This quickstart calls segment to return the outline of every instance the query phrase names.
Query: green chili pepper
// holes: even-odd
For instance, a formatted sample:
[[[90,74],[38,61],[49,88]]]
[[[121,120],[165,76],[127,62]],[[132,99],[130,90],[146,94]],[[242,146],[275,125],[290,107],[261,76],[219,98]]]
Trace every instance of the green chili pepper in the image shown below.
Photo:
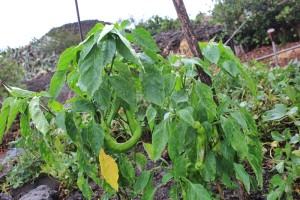
[[[116,97],[113,103],[110,114],[107,118],[106,123],[103,119],[102,122],[102,127],[105,131],[106,132],[105,137],[105,144],[106,148],[119,152],[124,152],[132,148],[139,140],[142,134],[142,126],[137,121],[134,117],[134,112],[130,111],[125,111],[126,117],[129,124],[130,129],[132,133],[132,137],[127,141],[122,143],[117,142],[115,138],[113,138],[110,134],[110,126],[111,122],[119,110],[121,106],[121,101],[122,100],[117,97]]]
[[[196,129],[196,141],[197,155],[197,159],[195,164],[195,168],[198,169],[202,169],[204,160],[205,159],[206,147],[206,135],[205,130],[201,124],[202,123],[198,122],[199,121],[195,122],[194,128]]]

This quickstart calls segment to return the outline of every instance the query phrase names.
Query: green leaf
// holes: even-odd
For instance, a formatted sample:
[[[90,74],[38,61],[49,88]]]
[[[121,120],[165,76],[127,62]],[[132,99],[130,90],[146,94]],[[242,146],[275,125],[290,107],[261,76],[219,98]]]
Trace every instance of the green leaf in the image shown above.
[[[178,158],[175,158],[174,164],[173,168],[174,166],[174,174],[175,180],[180,180],[178,179],[183,178],[187,176],[187,163],[184,157],[180,156],[176,157]]]
[[[236,190],[237,188],[237,184],[236,186],[235,182],[231,181],[231,180],[228,175],[227,173],[223,172],[221,177],[221,181],[223,182],[225,186],[231,189]]]
[[[58,112],[64,109],[63,105],[60,103],[56,101],[51,101],[53,102],[49,102],[49,105],[51,109]]]
[[[279,174],[277,174],[275,175],[270,179],[270,183],[271,183],[273,188],[274,188],[278,187],[277,188],[275,191],[271,190],[267,197],[267,200],[275,200],[280,199],[280,198],[285,190],[285,186],[286,182],[283,180]]]
[[[246,120],[245,122],[244,117],[241,112],[235,111],[237,112],[231,112],[230,114],[239,124],[243,129],[248,130],[248,126]]]
[[[14,99],[10,104],[10,109],[9,114],[7,120],[6,131],[10,128],[14,121],[21,108],[23,104],[23,102],[17,99]]]
[[[157,46],[155,42],[149,32],[142,28],[137,28],[139,29],[133,29],[132,32],[131,32],[135,40],[142,48],[146,48],[151,50],[152,51],[157,52],[161,50],[157,47]]]
[[[27,107],[25,111],[22,114],[20,120],[20,124],[22,138],[23,136],[24,138],[28,136],[31,132],[30,123],[30,117],[28,107]]]
[[[86,95],[86,93],[82,91],[78,85],[78,80],[80,76],[80,74],[77,70],[73,70],[75,71],[72,71],[68,74],[67,79],[68,86],[77,94],[80,96],[82,96]]]
[[[275,174],[270,180],[270,184],[271,183],[273,187],[281,186],[284,182],[284,181],[280,175],[279,174]]]
[[[103,61],[103,65],[106,65],[111,62],[113,57],[115,56],[116,52],[116,43],[114,39],[110,37],[108,37],[108,38],[99,45],[98,45],[100,49],[101,47],[102,53],[102,55],[104,60]]]
[[[231,60],[226,60],[226,61],[222,63],[222,68],[226,70],[226,72],[230,74],[231,76],[236,77],[239,72],[239,68],[238,70],[236,63]]]
[[[50,100],[51,101],[57,98],[59,95],[64,86],[66,79],[66,75],[67,71],[65,70],[59,70],[61,71],[56,71],[52,77],[50,84],[49,93],[51,97]]]
[[[238,124],[234,119],[230,117],[228,118],[221,116],[221,126],[224,131],[228,142],[230,142],[231,146],[235,149],[240,157],[243,158],[248,154],[248,147],[247,142],[244,135],[240,130],[240,126]]]
[[[90,52],[95,45],[94,35],[91,35],[82,42],[82,50],[80,54],[80,58],[82,59],[86,59],[85,58]]]
[[[256,85],[254,81],[249,75],[241,62],[235,55],[231,49],[231,48],[226,46],[221,43],[220,42],[218,46],[220,51],[221,56],[226,58],[228,60],[232,60],[236,65],[242,74],[251,92],[255,97],[256,95]]]
[[[274,109],[269,111],[266,111],[265,114],[267,115],[263,116],[263,122],[267,121],[278,120],[286,116],[288,116],[292,115],[296,113],[298,109],[297,107],[294,107],[288,111],[287,110],[285,105],[283,104],[276,104]]]
[[[101,148],[102,148],[104,141],[105,132],[102,129],[100,125],[93,120],[89,123],[87,135],[87,139],[95,155],[98,156]]]
[[[136,153],[135,156],[135,162],[138,168],[139,168],[142,172],[145,167],[146,167],[147,163],[148,162],[146,157],[144,157],[146,156],[140,153]]]
[[[209,151],[206,155],[203,166],[204,166],[203,170],[201,170],[201,174],[205,181],[209,182],[213,182],[215,180],[216,172],[216,157],[214,153],[215,152]]]
[[[86,112],[91,111],[89,112],[94,112],[94,108],[92,103],[88,100],[84,98],[78,97],[79,98],[75,98],[71,100],[72,106],[72,110],[75,112]]]
[[[300,158],[300,149],[296,150],[295,150],[291,152],[291,153]]]
[[[179,186],[177,185],[175,185],[171,187],[168,192],[169,195],[172,200],[179,200]]]
[[[153,129],[155,122],[155,118],[157,114],[157,112],[153,106],[151,105],[149,106],[148,107],[146,111],[146,115],[149,126],[151,131],[153,131]]]
[[[192,106],[197,109],[203,111],[201,110],[205,110],[206,112],[207,117],[207,121],[212,122],[213,122],[214,119],[217,111],[217,107],[213,99],[213,95],[212,88],[200,82],[196,81],[194,82],[193,91],[193,95],[197,95],[195,102],[193,102]]]
[[[171,98],[176,104],[182,103],[184,102],[188,102],[189,99],[187,91],[182,91],[182,90],[180,91],[176,91],[172,93]]]
[[[104,37],[114,29],[114,25],[105,25],[105,26],[99,36],[97,40],[98,45]]]
[[[157,187],[153,188],[152,186],[151,188],[149,188],[143,193],[142,200],[153,200],[154,199],[154,195],[157,189]]]
[[[155,126],[152,137],[152,143],[154,150],[154,161],[156,161],[160,158],[163,151],[165,149],[168,142],[169,137],[168,128],[168,124],[166,120],[164,120],[159,124],[156,126]]]
[[[88,199],[92,199],[93,192],[90,186],[89,187],[88,179],[85,179],[82,171],[81,170],[78,174],[77,184],[82,193],[84,197]]]
[[[162,180],[162,184],[165,184],[174,177],[174,172],[172,171],[169,172],[163,175]]]
[[[256,178],[260,187],[263,187],[263,182],[262,167],[260,161],[259,163],[259,159],[254,156],[250,154],[248,156],[248,160],[254,172],[255,172]]]
[[[100,171],[96,170],[96,174],[93,170],[93,166],[97,166],[95,165],[91,165],[89,164],[91,163],[87,162],[90,158],[90,155],[86,148],[85,149],[81,143],[81,145],[77,144],[76,155],[76,159],[78,163],[78,170],[82,170],[90,176],[90,177],[94,179],[95,173],[97,177],[98,175],[99,177],[99,172]]]
[[[217,64],[219,59],[220,59],[220,52],[218,46],[212,43],[211,42],[208,46],[203,49],[203,54],[207,60],[208,59],[211,63]]]
[[[287,138],[283,135],[279,134],[277,131],[273,131],[272,130],[271,135],[274,141],[281,142],[286,140],[290,138]]]
[[[142,65],[140,60],[135,52],[135,51],[132,47],[130,43],[118,30],[114,29],[113,28],[112,33],[115,33],[118,37],[116,40],[116,47],[118,52],[126,59],[134,63],[138,66],[140,66]]]
[[[287,113],[288,116],[292,116],[296,114],[297,114],[298,109],[297,105],[296,107],[291,108]]]
[[[147,143],[143,142],[143,146],[144,148],[151,160],[154,160],[154,148],[152,144]]]
[[[234,162],[234,167],[236,174],[236,178],[241,181],[242,181],[244,185],[247,192],[250,193],[250,179],[248,174],[245,170],[243,166],[243,165],[235,163]]]
[[[125,28],[131,25],[132,23],[128,20],[123,20],[120,25],[122,28]]]
[[[178,111],[178,114],[181,119],[192,126],[194,126],[195,122],[195,121],[192,115],[193,111],[193,108],[192,107],[188,107],[183,109],[182,109]]]
[[[4,84],[4,86],[13,97],[24,98],[29,98],[33,97],[37,95],[37,93],[35,92],[30,91],[15,87],[9,86],[5,86]]]
[[[135,180],[135,173],[134,168],[132,164],[127,157],[122,157],[124,156],[120,157],[119,164],[119,169],[122,175],[130,184],[134,184]]]
[[[205,200],[212,200],[211,196],[210,195],[206,189],[200,184],[194,184],[188,181],[187,184],[186,195],[186,199],[189,200],[194,200],[198,199]]]
[[[149,181],[151,174],[151,172],[147,170],[145,171],[143,171],[139,177],[137,179],[136,183],[134,185],[134,192],[137,194],[143,191],[147,185]]]
[[[94,34],[95,36],[95,32],[96,33],[101,30],[105,27],[102,23],[97,23],[89,32],[86,37],[88,38],[90,36]]]
[[[123,77],[117,76],[112,76],[108,78],[112,86],[115,90],[118,97],[119,97],[129,104],[131,107],[136,108],[136,88],[134,84],[133,84]]]
[[[32,120],[33,124],[35,125],[37,129],[45,135],[49,131],[50,127],[50,126],[47,120],[44,115],[43,111],[40,109],[39,102],[39,98],[37,97],[33,97],[31,101],[29,103],[29,110]]]
[[[62,112],[57,113],[55,120],[55,122],[59,128],[63,129],[61,130],[67,131],[65,123],[66,112],[64,111],[60,111]]]
[[[82,59],[80,59],[78,66],[78,71],[79,69],[80,76],[78,80],[78,84],[81,90],[85,91],[90,95],[88,96],[92,96],[99,87],[102,82],[102,75],[104,67],[105,67],[103,54],[102,52],[102,48],[97,47],[99,46],[94,46],[86,57]]]
[[[57,71],[61,71],[68,70],[70,67],[71,62],[75,59],[76,55],[77,52],[74,50],[75,48],[76,47],[72,46],[70,47],[65,50],[64,51],[61,55],[58,61],[57,67]]]
[[[46,142],[44,138],[43,137],[40,141],[39,149],[41,154],[41,155],[48,165],[51,165],[56,163],[56,161],[55,156],[53,151],[50,147],[48,143]]]
[[[168,74],[164,74],[162,78],[164,81],[164,88],[165,96],[169,97],[168,96],[170,95],[174,88],[175,84],[175,75],[170,73],[166,73]]]
[[[72,112],[66,112],[65,117],[65,125],[67,133],[70,137],[72,141],[76,144],[77,144],[77,145],[82,143],[82,140],[81,135],[80,135],[75,123],[74,118],[74,112],[70,111]]]
[[[284,169],[284,161],[283,160],[279,162],[275,167],[279,173],[283,173]]]
[[[143,74],[142,81],[142,89],[146,99],[153,103],[158,105],[162,105],[165,99],[164,82],[161,72],[153,63],[145,62],[143,60],[143,62],[145,69],[145,73]]]
[[[188,128],[189,125],[185,122],[181,120],[181,121],[170,124],[170,130],[169,135],[170,133],[168,144],[168,153],[172,161],[173,161],[184,151],[185,139]]]
[[[142,28],[137,28],[139,29],[133,29],[132,32],[131,32],[134,39],[135,43],[137,43],[147,55],[151,58],[156,61],[157,59],[156,52],[159,52],[160,50],[157,46],[155,42],[151,36],[149,32]]]
[[[98,104],[101,110],[107,110],[105,109],[109,108],[111,100],[111,91],[109,86],[107,82],[105,80],[96,91],[93,96],[93,98]]]
[[[4,101],[1,109],[0,118],[0,141],[2,141],[3,135],[6,128],[6,124],[8,116],[9,116],[10,106],[10,105],[13,100],[14,99],[10,97],[8,98]]]

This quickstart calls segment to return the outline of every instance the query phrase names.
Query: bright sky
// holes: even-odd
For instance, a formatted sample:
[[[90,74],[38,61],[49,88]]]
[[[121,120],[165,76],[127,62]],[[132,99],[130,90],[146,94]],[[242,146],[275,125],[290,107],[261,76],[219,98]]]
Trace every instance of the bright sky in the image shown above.
[[[1,0],[0,5],[0,49],[3,49],[7,47],[19,47],[27,44],[34,38],[40,38],[52,28],[61,26],[67,23],[77,22],[77,18],[75,4],[75,0]],[[158,15],[162,17],[167,16],[173,18],[177,17],[175,9],[172,0],[78,0],[80,14],[81,20],[96,19],[113,23],[118,21],[120,19],[129,19],[132,15],[134,19],[147,19],[154,15]],[[207,12],[213,8],[212,0],[184,0],[186,8],[192,20],[198,12]]]

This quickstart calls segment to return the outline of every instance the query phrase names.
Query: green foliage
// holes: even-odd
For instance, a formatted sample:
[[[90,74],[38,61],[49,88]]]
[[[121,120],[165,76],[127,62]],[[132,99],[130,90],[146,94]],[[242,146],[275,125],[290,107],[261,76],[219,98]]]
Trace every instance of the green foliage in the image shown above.
[[[274,155],[272,161],[276,166],[272,169],[277,171],[278,173],[273,176],[270,180],[271,188],[270,186],[270,191],[267,197],[268,200],[274,200],[279,199],[284,196],[286,200],[287,199],[293,199],[293,195],[295,184],[300,176],[300,150],[299,146],[300,144],[300,140],[299,133],[292,136],[290,129],[285,129],[282,133],[274,132],[271,133],[274,141],[271,143],[272,148],[269,153]]]
[[[300,115],[299,111],[300,103],[300,77],[299,75],[300,65],[298,60],[294,60],[287,66],[283,68],[278,67],[270,69],[270,68],[257,62],[251,63],[248,69],[249,74],[257,81],[257,98],[253,98],[249,91],[244,90],[249,85],[237,80],[238,77],[228,77],[225,81],[223,71],[215,76],[215,83],[218,88],[226,94],[230,95],[236,102],[242,102],[241,105],[251,112],[256,120],[261,137],[260,141],[264,141],[264,146],[266,162],[273,163],[274,167],[269,171],[265,172],[268,174],[275,170],[275,174],[270,180],[270,187],[267,199],[292,199],[293,195],[297,194],[298,187],[296,183],[300,176],[299,163],[299,125]]]
[[[175,30],[180,29],[180,23],[177,18],[176,20],[165,17],[163,18],[157,15],[153,16],[144,22],[143,21],[139,22],[136,26],[136,28],[143,28],[147,30],[151,35],[155,35],[164,31],[171,30]]]
[[[3,52],[0,56],[0,102],[4,97],[5,99],[8,95],[7,91],[5,89],[4,85],[13,85],[17,87],[24,87],[24,85],[22,82],[25,78],[25,72],[24,67],[12,59],[11,59],[7,53]]]
[[[250,49],[266,44],[271,43],[268,38],[267,31],[270,28],[275,28],[276,32],[276,42],[283,43],[294,41],[297,41],[300,36],[296,29],[299,24],[300,14],[299,0],[284,1],[278,0],[273,1],[265,0],[237,0],[219,0],[215,5],[213,12],[213,17],[215,21],[223,24],[225,28],[224,34],[230,35],[246,20],[248,20],[239,33],[234,38],[235,42],[241,44]]]
[[[204,60],[196,59],[185,59],[178,56],[170,55],[167,60],[157,54],[158,49],[149,33],[142,29],[125,32],[122,25],[96,25],[85,40],[77,46],[66,49],[61,55],[57,69],[51,81],[49,92],[33,93],[12,87],[8,88],[13,97],[7,99],[0,115],[4,120],[0,122],[1,126],[9,128],[7,112],[14,116],[16,111],[11,102],[17,102],[22,105],[17,109],[21,114],[21,122],[22,140],[30,139],[34,133],[40,140],[36,143],[24,143],[29,149],[39,145],[36,150],[45,163],[43,169],[61,180],[65,179],[64,174],[77,177],[77,185],[87,199],[92,199],[92,191],[88,183],[92,180],[106,191],[106,195],[111,196],[117,193],[125,198],[133,198],[139,196],[143,199],[153,199],[156,190],[168,182],[173,182],[175,189],[170,189],[170,196],[181,196],[185,199],[211,199],[218,196],[212,192],[212,186],[218,180],[236,190],[234,179],[241,180],[250,194],[250,185],[262,187],[262,151],[255,122],[248,112],[228,96],[218,93],[220,105],[215,103],[213,88],[206,85],[195,79],[196,64],[212,75],[209,67],[213,64],[226,67],[222,68],[227,77],[233,74],[242,79],[254,96],[256,93],[254,81],[250,78],[241,62],[235,57],[230,49],[222,44],[209,43],[200,45],[204,54]],[[63,105],[55,101],[65,83],[78,95]],[[148,161],[142,153],[136,151],[136,145],[141,142],[149,157],[157,166],[143,171]],[[166,172],[163,180],[154,186],[154,174],[163,168]],[[130,42],[139,45],[144,52],[138,54],[133,50]],[[147,143],[141,140],[141,135],[146,132],[151,135],[151,141]],[[170,160],[163,160],[162,153],[167,148]],[[245,169],[244,162],[251,166],[252,175]],[[141,173],[135,173],[134,167],[140,168]],[[49,101],[45,102],[46,97]]]
[[[178,19],[174,19],[167,17],[161,17],[157,15],[152,16],[152,17],[145,21],[141,21],[137,23],[136,28],[142,28],[146,30],[152,35],[152,36],[165,31],[175,30],[179,30],[181,27],[180,23]],[[196,25],[200,25],[204,21],[206,20],[207,21],[209,17],[206,16],[205,13],[199,12],[194,19],[191,20],[191,24],[194,26]]]
[[[270,126],[274,130],[281,132],[286,128],[288,123],[293,132],[297,132],[297,127],[294,122],[295,122],[299,114],[300,98],[300,78],[299,74],[300,70],[300,65],[298,60],[294,60],[287,66],[283,68],[279,67],[271,68],[258,62],[250,63],[247,69],[248,72],[251,77],[256,80],[257,98],[253,98],[251,92],[244,89],[249,85],[242,81],[237,81],[239,77],[230,76],[224,77],[224,70],[217,74],[216,74],[214,83],[217,89],[230,96],[237,102],[242,102],[241,105],[251,112],[257,122],[261,135],[262,139],[270,139]],[[286,122],[282,124],[281,120],[286,120]]]

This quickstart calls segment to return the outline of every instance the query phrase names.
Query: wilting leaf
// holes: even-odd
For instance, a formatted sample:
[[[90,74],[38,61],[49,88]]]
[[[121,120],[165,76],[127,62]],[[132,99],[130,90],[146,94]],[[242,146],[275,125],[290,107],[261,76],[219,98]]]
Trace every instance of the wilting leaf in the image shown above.
[[[99,155],[99,160],[101,169],[101,173],[104,178],[109,185],[114,189],[118,191],[118,185],[119,173],[118,166],[114,159],[110,156],[105,154],[104,150],[101,147]]]

